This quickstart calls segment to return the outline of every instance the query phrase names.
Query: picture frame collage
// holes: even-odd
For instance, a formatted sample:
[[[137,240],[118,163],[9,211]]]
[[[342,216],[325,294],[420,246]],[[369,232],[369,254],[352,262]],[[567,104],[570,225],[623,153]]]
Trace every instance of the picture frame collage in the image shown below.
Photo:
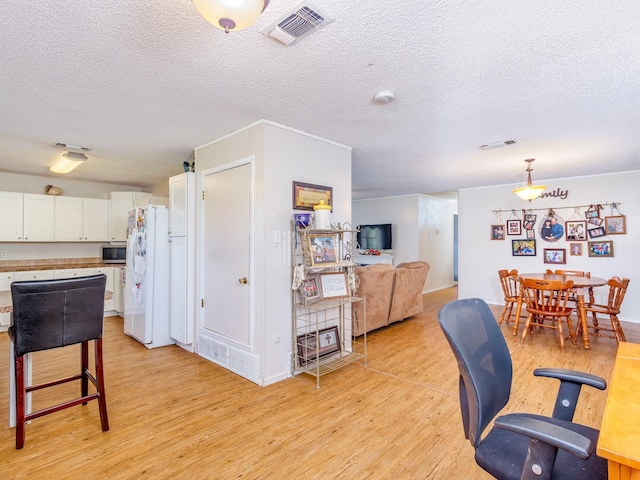
[[[538,222],[538,215],[530,213],[523,213],[523,218],[509,218],[505,224],[495,223],[491,225],[490,240],[505,240],[507,236],[525,237],[511,240],[511,246],[512,256],[537,256],[536,232],[540,239],[550,243],[549,247],[543,249],[543,262],[549,264],[567,264],[567,256],[583,256],[585,249],[589,257],[613,257],[614,252],[613,241],[602,237],[613,235],[626,234],[626,218],[622,214],[600,217],[601,206],[596,207],[592,206],[585,211],[585,218],[581,219],[572,217],[565,221],[552,210]],[[568,248],[560,248],[560,240],[569,241]]]

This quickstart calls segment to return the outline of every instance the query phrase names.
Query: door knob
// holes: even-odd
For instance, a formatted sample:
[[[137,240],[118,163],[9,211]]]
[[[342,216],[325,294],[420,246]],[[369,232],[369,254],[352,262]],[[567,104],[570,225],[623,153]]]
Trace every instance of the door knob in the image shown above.
[[[239,278],[238,280],[240,284],[245,284],[245,286],[248,282],[248,281],[247,277],[241,277],[243,278]]]

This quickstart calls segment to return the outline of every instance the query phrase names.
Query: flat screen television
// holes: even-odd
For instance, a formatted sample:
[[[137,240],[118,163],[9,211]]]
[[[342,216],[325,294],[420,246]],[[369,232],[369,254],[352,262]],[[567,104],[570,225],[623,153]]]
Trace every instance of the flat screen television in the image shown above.
[[[359,248],[364,249],[387,250],[392,248],[392,224],[372,224],[370,225],[360,225],[357,235],[357,241]]]

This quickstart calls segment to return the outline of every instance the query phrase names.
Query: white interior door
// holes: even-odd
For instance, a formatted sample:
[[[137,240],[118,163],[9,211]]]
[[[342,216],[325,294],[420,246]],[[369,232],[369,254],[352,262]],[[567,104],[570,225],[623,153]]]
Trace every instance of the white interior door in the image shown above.
[[[204,258],[203,289],[205,302],[203,320],[204,328],[225,336],[244,345],[251,346],[250,311],[249,307],[251,286],[250,269],[250,210],[251,188],[251,165],[247,163],[205,176],[204,181],[205,198],[204,203]]]

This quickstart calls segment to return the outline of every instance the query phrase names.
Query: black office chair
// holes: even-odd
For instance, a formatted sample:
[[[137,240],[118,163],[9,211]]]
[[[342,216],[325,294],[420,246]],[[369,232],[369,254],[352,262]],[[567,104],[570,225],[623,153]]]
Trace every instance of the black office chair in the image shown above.
[[[16,388],[16,448],[20,450],[24,446],[25,432],[25,422],[79,404],[85,405],[89,400],[98,399],[102,431],[109,431],[103,373],[102,340],[106,276],[102,274],[93,276],[68,279],[14,282],[11,286],[13,309],[13,322],[8,331],[14,344]],[[81,343],[81,370],[80,374],[37,385],[26,385],[24,370],[24,354]],[[25,413],[26,393],[75,380],[81,380],[80,397],[75,399],[30,413]],[[95,352],[95,377],[88,369],[88,344],[89,340],[94,340]],[[97,391],[89,395],[88,390],[88,381],[93,383]]]
[[[571,422],[582,384],[603,390],[607,387],[605,380],[590,374],[561,369],[535,369],[534,375],[560,379],[561,383],[552,418],[530,414],[508,414],[495,418],[494,426],[485,437],[481,439],[482,433],[509,401],[512,379],[512,364],[508,346],[490,309],[482,299],[465,299],[449,303],[441,309],[438,316],[440,325],[455,355],[459,370],[459,393],[465,436],[475,448],[475,460],[478,465],[499,480],[514,479],[607,479],[607,461],[594,454],[599,432],[592,428]]]

